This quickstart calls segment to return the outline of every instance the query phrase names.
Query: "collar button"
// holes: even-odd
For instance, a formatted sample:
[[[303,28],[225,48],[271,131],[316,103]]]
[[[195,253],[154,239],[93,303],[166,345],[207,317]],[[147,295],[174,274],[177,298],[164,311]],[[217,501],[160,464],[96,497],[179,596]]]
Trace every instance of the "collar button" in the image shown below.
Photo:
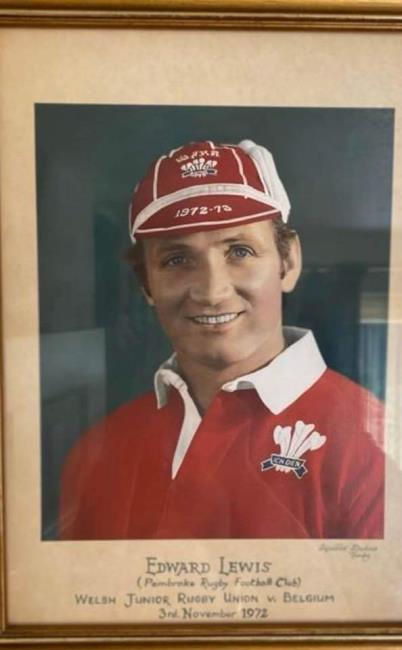
[[[223,386],[223,390],[227,392],[232,392],[236,391],[237,387],[237,383],[235,382],[229,382]]]

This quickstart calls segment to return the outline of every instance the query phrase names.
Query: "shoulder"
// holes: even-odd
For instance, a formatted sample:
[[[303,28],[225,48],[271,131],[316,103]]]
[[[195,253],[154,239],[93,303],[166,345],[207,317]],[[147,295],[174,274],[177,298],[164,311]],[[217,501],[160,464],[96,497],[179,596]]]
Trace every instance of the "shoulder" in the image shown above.
[[[113,435],[119,432],[123,432],[127,430],[133,431],[133,426],[138,427],[142,427],[145,423],[149,423],[149,419],[158,415],[158,409],[155,395],[153,391],[148,392],[120,406],[93,427],[90,431],[94,431],[101,432],[107,435]]]
[[[330,394],[333,400],[338,399],[347,407],[355,407],[359,405],[369,406],[382,412],[384,409],[384,405],[382,401],[366,388],[357,383],[340,373],[329,368],[327,368],[319,380],[320,388],[323,392]]]
[[[323,386],[329,388],[337,393],[342,393],[346,397],[362,399],[371,402],[379,407],[383,407],[383,403],[369,390],[342,374],[328,367],[323,374],[320,380]]]
[[[328,368],[316,384],[316,400],[322,402],[322,407],[326,409],[329,416],[349,433],[356,431],[369,434],[376,444],[382,447],[384,434],[384,404],[372,392],[338,372]]]
[[[82,434],[71,450],[68,457],[68,463],[73,465],[77,463],[92,464],[99,462],[101,455],[110,457],[123,453],[128,446],[132,447],[139,443],[155,417],[160,417],[154,392],[150,391],[122,405],[99,421]]]
[[[101,422],[102,428],[111,431],[116,429],[116,426],[122,426],[129,425],[131,429],[133,423],[140,425],[145,422],[149,422],[149,418],[158,414],[158,408],[156,398],[154,391],[149,391],[123,404],[111,413],[106,416]]]

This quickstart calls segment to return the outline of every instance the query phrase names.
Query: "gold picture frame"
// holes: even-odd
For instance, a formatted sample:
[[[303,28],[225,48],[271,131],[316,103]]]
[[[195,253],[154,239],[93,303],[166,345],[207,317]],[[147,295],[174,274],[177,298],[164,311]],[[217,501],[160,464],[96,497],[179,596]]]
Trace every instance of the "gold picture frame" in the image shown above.
[[[30,463],[21,450],[15,452],[11,439],[19,434],[24,421],[13,428],[18,394],[39,391],[37,356],[37,325],[36,228],[33,205],[35,201],[32,117],[32,98],[39,103],[114,103],[124,89],[124,80],[116,85],[113,96],[108,94],[107,84],[114,84],[111,67],[107,64],[101,69],[106,81],[93,80],[90,73],[101,64],[93,57],[93,45],[102,57],[100,36],[110,40],[111,48],[120,40],[119,57],[129,56],[132,44],[127,35],[137,32],[142,37],[138,52],[141,61],[149,61],[149,51],[144,44],[146,38],[160,39],[166,34],[167,59],[177,57],[182,34],[205,34],[212,39],[223,33],[243,40],[275,35],[275,44],[294,35],[307,34],[306,48],[313,48],[313,38],[322,43],[310,57],[311,62],[321,47],[327,47],[331,38],[353,39],[356,68],[363,74],[369,66],[367,39],[382,47],[378,70],[384,70],[386,92],[382,104],[381,85],[376,75],[375,89],[364,96],[363,106],[372,106],[377,97],[380,105],[389,108],[394,96],[389,89],[393,86],[402,108],[402,90],[395,89],[397,64],[394,54],[402,51],[402,0],[329,0],[298,2],[291,0],[166,0],[159,2],[141,2],[137,0],[0,0],[0,72],[4,79],[3,96],[0,100],[0,140],[4,146],[0,159],[0,194],[2,281],[2,414],[1,619],[0,645],[7,647],[149,647],[288,647],[301,646],[354,648],[360,644],[368,648],[402,646],[402,615],[399,620],[392,614],[377,619],[325,620],[325,612],[318,621],[223,623],[196,622],[163,624],[143,618],[131,624],[124,616],[105,623],[98,617],[71,618],[71,608],[64,611],[62,604],[47,616],[47,600],[54,598],[54,590],[46,597],[46,577],[53,566],[44,567],[42,580],[34,586],[29,582],[36,573],[30,568],[26,574],[18,559],[28,552],[17,532],[18,523],[13,513],[15,488],[24,494],[32,489],[37,509],[40,496],[39,485],[35,485],[36,467],[24,477],[15,476],[17,459]],[[392,282],[394,299],[390,322],[401,323],[402,304],[399,281],[401,277],[402,223],[397,218],[392,231]],[[158,93],[163,95],[163,104],[173,101],[161,77],[157,91],[145,90],[138,103],[158,103]],[[43,621],[29,621],[32,610],[28,607],[19,621],[18,602],[27,604],[31,598],[43,603]],[[218,96],[217,105],[232,105],[237,94],[227,91]],[[28,199],[15,199],[19,173],[29,194]],[[27,405],[29,415],[39,428],[39,407]],[[25,213],[27,204],[32,208],[25,224],[18,224],[13,217]],[[177,103],[190,104],[191,92],[179,91]],[[28,233],[28,260],[23,260],[22,232]],[[288,66],[300,44],[290,42]],[[302,97],[307,106],[315,106],[314,93]],[[14,351],[13,340],[19,337],[26,347]],[[38,525],[33,521],[27,537],[38,535]],[[400,204],[399,185],[393,198],[396,210]],[[23,76],[24,65],[31,57],[36,60]],[[278,87],[278,97],[287,97],[284,83]],[[346,44],[343,39],[334,49],[339,56]],[[15,585],[10,589],[9,572],[17,574]],[[66,57],[59,65],[54,63],[55,52]],[[238,91],[240,105],[247,105],[247,97]],[[296,87],[287,100],[290,107],[298,91]],[[63,49],[58,50],[57,33],[62,34]],[[75,85],[74,77],[82,68],[82,80]],[[396,574],[401,570],[401,557],[395,559]],[[24,107],[10,125],[7,118]],[[398,149],[395,155],[397,172],[401,163]],[[63,84],[57,76],[62,69],[66,72]],[[351,76],[342,92],[350,92]],[[91,551],[87,545],[84,556],[90,561]],[[105,563],[104,551],[99,546],[99,558]],[[326,106],[324,97],[320,97],[316,105]],[[235,76],[226,60],[226,73]],[[137,77],[140,83],[146,84],[146,75]],[[35,442],[30,450],[38,451],[40,442]],[[24,580],[28,580],[29,592],[23,589]],[[317,73],[314,83],[319,84],[322,77]],[[67,552],[62,561],[69,562],[71,558]],[[398,388],[399,374],[392,385]],[[383,600],[392,600],[392,591]],[[47,60],[51,68],[48,82]],[[395,148],[399,141],[399,121]],[[257,95],[251,105],[261,101]],[[246,69],[238,73],[246,78]],[[216,56],[222,51],[217,45]],[[395,422],[395,412],[389,416]],[[146,73],[154,72],[152,65]]]

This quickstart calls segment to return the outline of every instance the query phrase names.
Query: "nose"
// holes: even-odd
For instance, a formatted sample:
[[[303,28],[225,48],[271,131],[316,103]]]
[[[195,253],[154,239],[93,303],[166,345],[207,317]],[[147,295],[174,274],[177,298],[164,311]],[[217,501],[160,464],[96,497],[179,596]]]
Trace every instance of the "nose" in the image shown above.
[[[190,298],[199,304],[205,306],[216,306],[230,298],[234,290],[229,272],[224,262],[217,259],[208,259],[201,264],[194,275],[190,288]]]

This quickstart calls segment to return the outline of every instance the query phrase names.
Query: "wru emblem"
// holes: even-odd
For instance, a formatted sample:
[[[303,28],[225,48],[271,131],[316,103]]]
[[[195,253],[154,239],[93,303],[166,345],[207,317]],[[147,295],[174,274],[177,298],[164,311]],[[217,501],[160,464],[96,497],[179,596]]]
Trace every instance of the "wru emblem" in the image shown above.
[[[302,478],[308,470],[305,466],[306,461],[302,456],[308,451],[312,451],[317,450],[323,446],[326,441],[326,436],[316,432],[314,424],[306,424],[300,420],[296,422],[292,433],[291,426],[282,427],[278,425],[274,428],[273,437],[274,441],[280,448],[280,453],[273,454],[267,459],[261,462],[261,470],[266,471],[274,468],[276,471],[287,472],[293,471],[298,478]]]
[[[204,177],[217,174],[217,170],[215,169],[217,165],[217,161],[213,160],[206,160],[203,158],[199,158],[185,164],[181,165],[182,175],[183,178],[190,177]]]

